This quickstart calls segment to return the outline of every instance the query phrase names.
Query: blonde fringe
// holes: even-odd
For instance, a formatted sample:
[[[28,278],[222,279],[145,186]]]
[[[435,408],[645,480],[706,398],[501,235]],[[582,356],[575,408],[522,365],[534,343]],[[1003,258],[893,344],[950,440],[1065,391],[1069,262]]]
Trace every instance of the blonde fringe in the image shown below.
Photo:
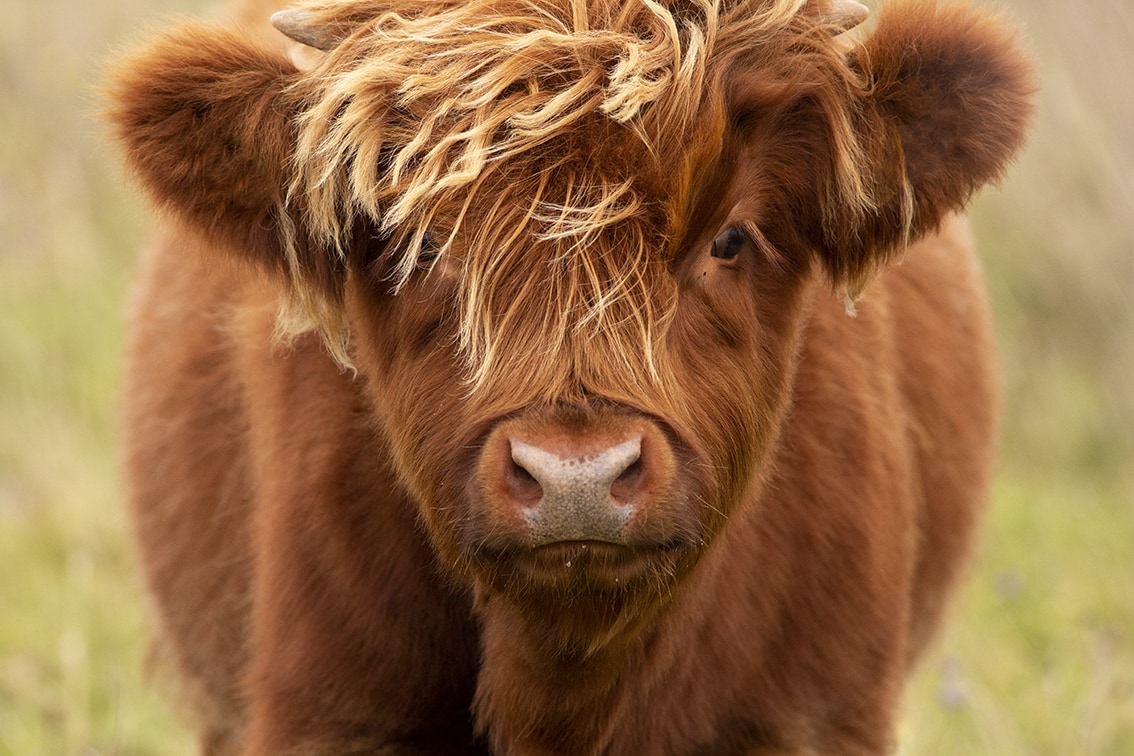
[[[659,250],[667,250],[677,230],[641,192],[633,175],[607,171],[587,149],[586,133],[600,117],[631,136],[656,165],[674,169],[673,197],[680,204],[696,169],[688,156],[706,154],[721,131],[721,80],[732,65],[765,66],[780,76],[777,51],[806,39],[810,55],[833,66],[844,59],[829,34],[801,14],[809,0],[383,0],[351,3],[313,2],[303,5],[317,24],[342,31],[340,42],[300,84],[306,108],[299,118],[295,178],[288,201],[306,207],[308,228],[343,254],[348,231],[364,216],[375,224],[396,252],[393,286],[401,289],[418,268],[417,251],[427,230],[439,245],[438,256],[450,254],[459,239],[461,265],[459,342],[476,386],[486,381],[501,361],[502,336],[524,307],[544,298],[542,333],[532,335],[550,351],[578,348],[579,339],[617,338],[629,361],[644,367],[643,380],[659,381],[656,356],[676,297],[658,282]],[[851,113],[833,104],[829,109],[840,160],[832,193],[864,213],[872,203]],[[279,326],[283,333],[301,328],[294,311],[306,312],[342,365],[350,365],[345,322],[300,285]],[[533,240],[546,249],[537,262],[557,269],[553,292],[537,291],[521,255],[530,254]],[[464,228],[467,218],[476,218],[476,229]]]

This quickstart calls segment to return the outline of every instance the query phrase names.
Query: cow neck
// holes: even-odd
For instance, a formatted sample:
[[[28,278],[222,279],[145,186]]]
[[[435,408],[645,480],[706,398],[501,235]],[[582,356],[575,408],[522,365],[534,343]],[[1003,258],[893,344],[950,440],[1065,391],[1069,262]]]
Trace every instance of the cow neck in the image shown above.
[[[673,657],[673,643],[659,643],[659,629],[671,619],[668,615],[675,607],[673,600],[637,599],[650,608],[622,606],[601,614],[604,619],[587,626],[576,619],[584,613],[577,598],[556,610],[549,602],[539,609],[524,601],[523,607],[499,596],[481,597],[477,605],[483,628],[483,657],[476,698],[477,722],[500,753],[528,754],[607,753],[615,740],[636,739],[626,730],[628,713],[634,706],[633,693],[643,682],[642,677],[665,677],[664,670],[681,665],[681,660]]]
[[[643,636],[651,635],[650,627],[620,630],[612,626],[590,628],[592,635],[588,638],[578,621],[568,628],[554,619],[568,612],[553,612],[540,618],[527,607],[522,611],[505,599],[493,597],[482,603],[484,657],[476,697],[477,721],[500,753],[541,754],[602,752],[618,716],[627,669],[639,665],[645,654]]]

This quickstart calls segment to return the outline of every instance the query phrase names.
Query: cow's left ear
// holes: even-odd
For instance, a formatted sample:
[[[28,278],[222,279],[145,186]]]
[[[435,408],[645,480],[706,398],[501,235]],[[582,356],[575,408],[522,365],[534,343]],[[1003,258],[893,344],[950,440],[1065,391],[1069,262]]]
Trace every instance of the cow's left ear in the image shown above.
[[[918,237],[935,229],[948,213],[961,209],[976,189],[999,178],[1023,144],[1033,109],[1031,100],[1037,88],[1030,58],[1023,52],[1015,29],[1001,18],[955,3],[940,8],[931,0],[895,0],[882,12],[876,29],[848,60],[864,81],[856,127],[866,169],[863,173],[865,207],[844,206],[847,217],[829,207],[817,241],[833,279],[857,289],[875,268]]]

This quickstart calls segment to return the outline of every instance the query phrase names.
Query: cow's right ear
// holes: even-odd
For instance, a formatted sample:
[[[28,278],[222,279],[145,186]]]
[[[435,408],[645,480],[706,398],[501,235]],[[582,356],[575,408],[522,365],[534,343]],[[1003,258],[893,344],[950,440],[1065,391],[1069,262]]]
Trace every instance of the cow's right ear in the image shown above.
[[[294,117],[300,102],[294,86],[300,74],[283,54],[260,47],[244,35],[217,25],[189,23],[159,34],[139,50],[122,58],[112,71],[106,115],[121,146],[128,169],[159,208],[243,258],[297,275],[297,264],[309,278],[327,278],[330,259],[306,239],[298,211],[286,208],[295,143]]]

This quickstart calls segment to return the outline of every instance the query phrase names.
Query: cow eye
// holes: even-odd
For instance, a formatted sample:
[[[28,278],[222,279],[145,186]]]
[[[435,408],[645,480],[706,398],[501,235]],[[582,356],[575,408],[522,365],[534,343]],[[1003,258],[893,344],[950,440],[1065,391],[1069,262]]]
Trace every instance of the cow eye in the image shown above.
[[[742,250],[746,241],[746,235],[740,228],[733,226],[723,231],[712,243],[711,256],[723,260],[731,260],[736,258]]]
[[[421,267],[430,267],[436,260],[439,254],[439,246],[429,232],[424,232],[421,238],[421,241],[417,256],[417,264]]]

